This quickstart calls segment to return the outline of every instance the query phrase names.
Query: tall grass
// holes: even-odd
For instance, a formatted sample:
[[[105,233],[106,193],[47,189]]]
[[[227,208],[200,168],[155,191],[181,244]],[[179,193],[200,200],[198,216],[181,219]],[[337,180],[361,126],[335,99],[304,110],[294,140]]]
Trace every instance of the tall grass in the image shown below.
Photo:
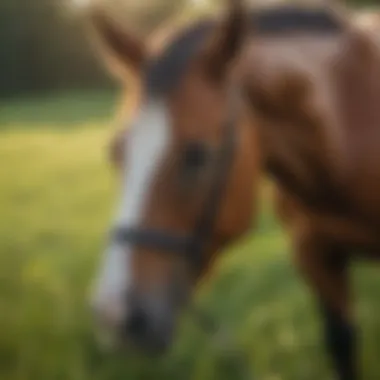
[[[104,148],[109,138],[110,130],[102,122],[83,123],[78,119],[65,130],[56,127],[55,121],[46,118],[39,128],[23,120],[8,126],[0,135],[0,379],[5,380],[89,380],[150,379],[239,380],[239,368],[225,369],[230,359],[222,354],[225,347],[215,347],[207,333],[203,333],[190,318],[184,316],[174,349],[166,358],[160,360],[108,355],[99,351],[93,341],[87,299],[93,273],[104,244],[105,233],[111,214],[116,183],[113,172],[106,161]],[[310,295],[291,264],[287,241],[275,222],[267,197],[264,193],[261,222],[255,234],[251,234],[225,252],[217,266],[213,277],[198,290],[196,302],[232,331],[237,340],[248,356],[254,378],[262,380],[325,380],[332,379],[321,341],[317,315]],[[354,274],[359,294],[358,315],[362,328],[363,341],[362,354],[365,379],[374,380],[380,378],[380,332],[378,291],[380,283],[372,267],[364,266]],[[18,118],[12,115],[12,124]],[[61,113],[71,112],[61,108]],[[46,107],[44,101],[38,107]]]

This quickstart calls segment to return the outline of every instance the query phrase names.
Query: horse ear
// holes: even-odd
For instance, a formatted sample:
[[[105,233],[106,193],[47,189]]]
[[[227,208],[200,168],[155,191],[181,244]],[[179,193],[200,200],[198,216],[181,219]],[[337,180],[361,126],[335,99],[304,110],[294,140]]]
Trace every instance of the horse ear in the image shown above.
[[[103,11],[99,9],[93,9],[90,16],[90,23],[92,28],[95,32],[97,38],[101,44],[101,48],[105,49],[109,54],[105,54],[105,60],[110,64],[112,72],[115,69],[114,64],[115,63],[125,69],[130,69],[135,72],[139,72],[146,59],[146,53],[145,44],[133,34],[123,28],[119,27],[113,19]]]
[[[222,21],[211,41],[211,45],[207,51],[207,68],[212,76],[217,79],[223,79],[231,63],[238,55],[249,33],[249,26],[248,13],[244,6],[244,0],[228,0],[228,5],[227,15],[224,21]]]

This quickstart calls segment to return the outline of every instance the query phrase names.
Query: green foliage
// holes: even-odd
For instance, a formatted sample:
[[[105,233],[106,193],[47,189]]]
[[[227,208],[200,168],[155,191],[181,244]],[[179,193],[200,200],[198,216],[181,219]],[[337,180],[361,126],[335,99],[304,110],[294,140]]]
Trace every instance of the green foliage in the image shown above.
[[[75,11],[70,13],[70,7],[65,8],[65,4],[70,4],[71,0],[54,1],[50,0],[0,0],[0,60],[1,64],[0,77],[0,96],[17,95],[28,92],[39,92],[88,88],[111,88],[113,83],[110,77],[95,54],[93,46],[85,29],[82,17],[75,17]],[[175,14],[183,7],[187,0],[128,1],[106,0],[104,6],[116,3],[114,12],[121,20],[121,25],[128,25],[128,29],[138,33],[150,31]]]
[[[104,148],[110,132],[100,121],[85,125],[79,121],[68,129],[56,128],[55,115],[51,122],[45,115],[40,128],[30,127],[23,117],[13,131],[10,125],[0,133],[0,210],[0,379],[5,380],[165,380],[239,380],[239,369],[221,355],[223,347],[215,348],[206,335],[198,329],[190,318],[184,317],[173,352],[162,361],[101,354],[93,342],[87,298],[92,276],[104,243],[105,234],[111,215],[116,183],[114,174],[106,162]],[[261,222],[256,235],[251,234],[226,252],[218,265],[214,278],[199,290],[195,301],[231,330],[248,357],[256,380],[332,379],[322,347],[317,315],[310,295],[291,264],[287,241],[276,224],[267,195],[264,190]],[[365,379],[380,379],[379,342],[380,331],[378,291],[380,284],[372,268],[364,266],[355,273],[357,288],[360,293],[358,315],[362,327],[363,341],[362,359]],[[21,116],[28,104],[17,103]],[[37,110],[48,105],[44,99],[42,105],[34,104]],[[62,114],[72,112],[70,108],[61,110]]]
[[[79,20],[72,20],[66,17],[60,6],[65,2],[57,1],[37,0],[33,1],[21,0],[1,0],[0,5],[0,60],[1,64],[0,77],[0,96],[6,96],[28,92],[41,92],[49,90],[102,87],[111,86],[110,78],[94,55],[93,50],[83,29],[83,23]]]

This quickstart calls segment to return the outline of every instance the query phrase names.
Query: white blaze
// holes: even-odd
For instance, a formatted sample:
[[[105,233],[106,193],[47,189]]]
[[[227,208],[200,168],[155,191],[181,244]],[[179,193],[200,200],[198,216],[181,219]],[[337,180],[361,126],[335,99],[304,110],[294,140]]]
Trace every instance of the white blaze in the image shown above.
[[[170,131],[166,106],[160,102],[151,101],[142,107],[140,114],[130,130],[130,134],[127,140],[126,162],[124,166],[125,170],[122,187],[121,201],[117,212],[115,226],[133,227],[139,223],[143,215],[147,197],[159,166],[170,143]],[[93,300],[96,311],[109,323],[118,323],[127,310],[126,299],[126,294],[131,284],[131,271],[130,264],[132,249],[127,245],[120,245],[113,242],[106,251],[97,281]]]

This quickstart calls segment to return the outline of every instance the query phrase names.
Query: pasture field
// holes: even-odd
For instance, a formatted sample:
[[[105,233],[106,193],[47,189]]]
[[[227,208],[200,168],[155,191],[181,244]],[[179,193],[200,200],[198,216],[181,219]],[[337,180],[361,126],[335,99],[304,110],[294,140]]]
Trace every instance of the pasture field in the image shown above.
[[[66,96],[29,101],[25,100],[0,105],[0,359],[0,380],[239,380],[239,369],[222,354],[223,347],[217,349],[189,317],[184,316],[173,352],[161,361],[136,357],[111,357],[98,351],[92,337],[87,298],[93,272],[105,241],[105,234],[112,212],[116,182],[115,174],[107,162],[105,148],[112,131],[106,120],[111,114],[113,95]],[[230,328],[250,359],[255,380],[332,380],[319,331],[320,325],[312,298],[291,264],[288,244],[271,211],[270,197],[266,186],[262,192],[260,222],[255,231],[227,251],[220,260],[213,276],[198,291],[196,302]],[[361,346],[364,380],[380,380],[380,279],[377,268],[367,264],[356,265],[353,275],[357,300],[357,317],[360,322]]]

